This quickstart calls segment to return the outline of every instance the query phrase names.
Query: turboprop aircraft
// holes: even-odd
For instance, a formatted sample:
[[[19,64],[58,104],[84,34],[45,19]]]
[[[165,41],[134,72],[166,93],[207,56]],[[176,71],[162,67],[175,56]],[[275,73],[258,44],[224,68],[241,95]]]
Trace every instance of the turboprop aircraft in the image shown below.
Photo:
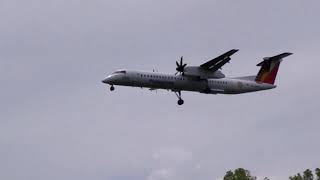
[[[221,67],[230,61],[232,55],[238,51],[237,49],[233,49],[199,66],[187,66],[187,64],[183,63],[183,57],[181,57],[180,62],[176,62],[176,74],[169,74],[154,72],[148,72],[132,70],[119,70],[106,77],[102,82],[111,85],[110,90],[115,91],[114,85],[147,88],[151,90],[161,89],[170,90],[174,92],[178,99],[178,105],[184,104],[184,101],[181,96],[181,91],[191,91],[208,94],[238,94],[258,91],[272,89],[276,87],[275,82],[280,63],[281,63],[282,59],[292,54],[287,52],[271,57],[266,57],[262,59],[264,60],[256,65],[261,67],[256,76],[246,76],[230,78],[226,77],[221,71]]]

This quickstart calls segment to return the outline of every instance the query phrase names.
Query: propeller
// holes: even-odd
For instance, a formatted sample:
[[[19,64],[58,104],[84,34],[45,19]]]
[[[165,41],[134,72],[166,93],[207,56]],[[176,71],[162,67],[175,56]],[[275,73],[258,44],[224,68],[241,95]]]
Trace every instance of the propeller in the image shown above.
[[[178,74],[179,72],[182,73],[182,76],[184,72],[184,68],[188,65],[187,64],[183,64],[183,56],[181,56],[180,60],[180,64],[177,60],[176,63],[177,69],[176,67],[177,72],[174,74]]]

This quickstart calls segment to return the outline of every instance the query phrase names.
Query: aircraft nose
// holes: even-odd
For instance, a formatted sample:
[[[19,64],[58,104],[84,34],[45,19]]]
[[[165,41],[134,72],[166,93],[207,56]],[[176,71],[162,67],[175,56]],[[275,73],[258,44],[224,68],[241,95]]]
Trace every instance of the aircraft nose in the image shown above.
[[[109,76],[102,80],[102,83],[113,85],[115,83],[116,79],[117,78],[113,75],[109,75]]]
[[[109,84],[110,82],[110,78],[108,77],[104,79],[103,78],[102,83]]]

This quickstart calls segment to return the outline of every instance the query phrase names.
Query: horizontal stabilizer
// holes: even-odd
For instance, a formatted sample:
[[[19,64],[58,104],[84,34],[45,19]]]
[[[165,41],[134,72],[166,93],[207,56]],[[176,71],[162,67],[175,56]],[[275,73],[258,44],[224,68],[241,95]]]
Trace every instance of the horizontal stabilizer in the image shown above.
[[[265,61],[268,61],[279,60],[289,56],[293,54],[294,53],[285,52],[287,53],[283,53],[272,57],[268,57],[262,58],[265,60],[263,61],[256,65],[258,66],[262,66]]]
[[[272,57],[265,57],[263,61],[257,64],[257,66],[261,66],[261,67],[256,77],[255,81],[259,83],[263,83],[274,84],[276,79],[277,73],[282,59],[288,56],[292,55],[292,53],[290,53],[286,52]]]

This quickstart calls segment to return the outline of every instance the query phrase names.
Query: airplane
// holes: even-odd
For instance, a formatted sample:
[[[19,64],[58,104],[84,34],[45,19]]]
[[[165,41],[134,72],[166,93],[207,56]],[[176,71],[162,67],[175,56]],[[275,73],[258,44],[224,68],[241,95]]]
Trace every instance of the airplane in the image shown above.
[[[208,94],[238,94],[272,89],[276,87],[275,82],[278,70],[283,58],[292,55],[292,53],[286,52],[275,56],[262,58],[264,60],[256,65],[261,67],[257,74],[258,75],[236,77],[230,78],[225,76],[221,71],[222,66],[223,66],[231,60],[231,56],[236,53],[239,49],[233,49],[199,66],[187,66],[187,64],[183,63],[183,55],[180,59],[180,62],[176,61],[176,74],[170,74],[154,72],[150,72],[130,70],[120,70],[116,71],[102,80],[103,83],[111,85],[110,90],[115,91],[114,85],[147,88],[150,90],[164,89],[173,91],[178,99],[177,103],[180,105],[184,104],[181,94],[182,91],[191,91]]]

